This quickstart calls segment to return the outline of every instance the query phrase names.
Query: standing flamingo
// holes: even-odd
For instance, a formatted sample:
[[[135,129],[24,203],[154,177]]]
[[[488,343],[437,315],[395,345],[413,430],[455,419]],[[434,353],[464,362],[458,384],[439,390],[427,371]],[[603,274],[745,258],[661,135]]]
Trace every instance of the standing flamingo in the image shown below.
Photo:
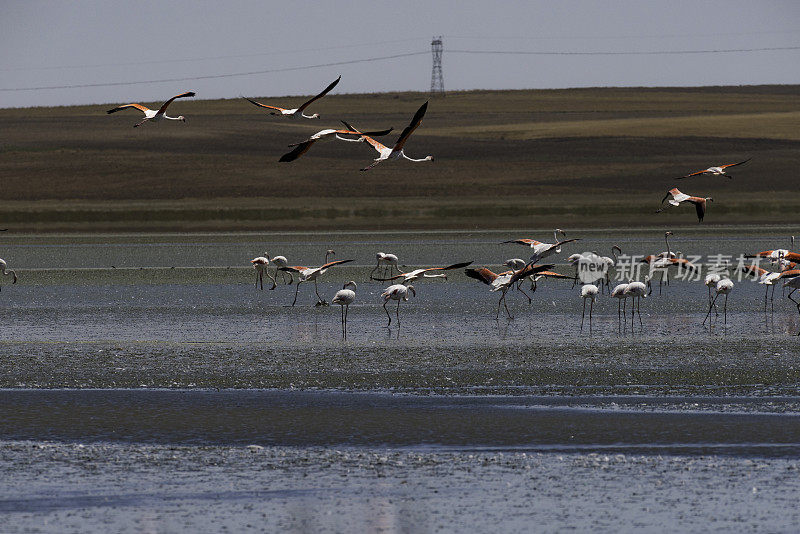
[[[399,310],[401,301],[408,301],[408,292],[416,296],[415,290],[413,285],[406,286],[402,284],[394,284],[385,289],[381,296],[383,300],[383,306],[388,318],[387,328],[391,325],[391,317],[386,307],[389,300],[395,300],[398,302],[396,312],[398,328],[400,323],[399,318]]]
[[[775,286],[774,281],[781,278],[781,273],[768,271],[753,264],[752,265],[739,267],[745,275],[750,275],[758,284],[765,285],[764,310],[765,314],[767,311],[767,299],[770,287],[772,287],[772,308],[774,311],[774,294]]]
[[[276,285],[275,277],[274,279],[267,270],[270,262],[265,253],[265,256],[257,257],[251,260],[251,264],[252,264],[257,273],[256,288],[260,285],[260,289],[263,290],[263,279],[265,272],[269,279],[273,282],[273,286],[269,289],[275,289]]]
[[[622,319],[625,315],[625,310],[622,304],[626,305],[627,299],[629,295],[626,291],[628,284],[626,283],[622,283],[615,286],[611,293],[611,298],[618,298],[618,314],[619,328],[621,331],[622,325]]]
[[[353,303],[356,297],[355,291],[358,287],[354,281],[349,281],[343,285],[343,289],[338,290],[331,302],[334,304],[339,304],[342,312],[342,325],[343,337],[346,338],[346,332],[347,318],[349,310],[349,305]],[[348,289],[348,287],[352,287],[352,289]]]
[[[429,155],[424,158],[417,159],[408,157],[402,149],[410,136],[420,124],[425,114],[428,104],[427,100],[417,111],[409,124],[403,131],[394,146],[390,148],[386,146],[367,135],[360,137],[369,144],[378,152],[379,156],[371,164],[366,167],[361,169],[361,171],[367,171],[384,161],[389,160],[397,160],[403,158],[413,162],[433,161],[433,156]],[[352,131],[357,131],[345,122],[346,127]]]
[[[592,330],[592,315],[593,305],[596,300],[599,290],[597,286],[593,284],[587,284],[581,287],[581,297],[583,300],[583,309],[581,325],[581,333],[583,328],[585,313],[585,306],[587,299],[590,300],[590,334]]]
[[[169,99],[157,110],[152,110],[140,104],[128,104],[117,107],[106,111],[109,114],[114,113],[118,111],[130,108],[134,108],[144,112],[145,118],[133,127],[137,127],[148,121],[152,121],[156,122],[162,119],[175,120],[186,122],[185,117],[181,115],[177,117],[171,117],[166,115],[166,109],[175,99],[195,96],[195,92],[184,92]]]
[[[712,296],[711,291],[716,288],[717,283],[721,280],[721,276],[716,273],[711,273],[705,276],[704,283],[708,289],[708,303],[711,304],[712,300]]]
[[[296,291],[292,306],[296,304],[299,288],[302,283],[309,281],[313,281],[315,285],[315,292],[318,298],[317,306],[326,306],[327,303],[318,293],[317,279],[325,273],[331,267],[345,263],[352,262],[352,258],[347,260],[340,260],[328,262],[321,266],[316,268],[312,268],[300,266],[285,267],[281,269],[291,272],[295,272],[299,274],[298,281],[296,285]],[[326,253],[326,260],[328,255]]]
[[[613,257],[603,256],[599,258],[605,265],[605,277],[600,280],[602,286],[604,285],[607,292],[610,292],[610,280],[611,268],[615,267],[619,260],[617,256],[623,252],[618,245],[613,245],[611,249]]]
[[[628,283],[624,291],[632,300],[632,327],[633,329],[634,312],[634,308],[638,314],[640,321],[640,326],[643,326],[640,310],[640,304],[641,298],[646,298],[652,291],[652,287],[650,281],[650,277],[649,275],[645,277],[645,282],[634,281]]]
[[[751,160],[753,158],[748,158],[748,159],[737,163],[727,164],[717,166],[713,166],[703,170],[679,177],[677,179],[687,178],[692,176],[708,174],[711,175],[720,175],[728,177],[730,180],[732,176],[726,173],[725,169],[735,166],[741,165]]]
[[[706,316],[703,322],[703,326],[708,319],[718,297],[721,294],[725,295],[724,312],[724,327],[727,323],[727,305],[728,295],[732,290],[734,286],[733,282],[728,278],[722,278],[717,283],[715,288],[716,294],[710,305]]]
[[[18,279],[15,271],[7,269],[7,263],[4,259],[0,259],[0,273],[4,276],[12,276],[12,284],[16,284]],[[1,285],[0,288],[1,291]]]
[[[245,97],[244,98],[256,106],[267,109],[274,110],[269,114],[271,115],[294,118],[317,119],[321,117],[316,113],[312,115],[306,115],[303,113],[306,108],[315,101],[323,97],[333,89],[339,82],[341,78],[341,75],[330,84],[320,93],[303,103],[297,108],[289,109],[266,105]]]

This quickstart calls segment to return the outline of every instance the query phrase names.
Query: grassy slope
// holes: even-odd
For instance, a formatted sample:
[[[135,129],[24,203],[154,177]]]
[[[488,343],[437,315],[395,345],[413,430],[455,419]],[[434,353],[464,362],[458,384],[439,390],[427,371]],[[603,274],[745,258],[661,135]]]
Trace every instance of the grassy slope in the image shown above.
[[[694,211],[690,205],[657,215],[653,214],[666,190],[678,184],[686,193],[714,197],[706,223],[782,222],[800,213],[795,181],[800,161],[800,112],[797,108],[798,85],[680,89],[587,89],[540,91],[478,91],[452,94],[431,101],[426,119],[405,147],[411,156],[436,155],[435,163],[386,163],[365,174],[357,171],[375,156],[365,145],[321,142],[297,162],[286,164],[276,161],[288,145],[343,118],[364,129],[396,128],[384,141],[393,141],[426,96],[422,94],[333,95],[313,105],[323,120],[295,122],[276,119],[242,100],[176,101],[171,113],[187,115],[187,123],[150,124],[134,129],[138,113],[104,114],[105,106],[0,110],[0,175],[3,181],[0,225],[20,230],[161,230],[446,227],[583,226],[693,223]],[[677,182],[672,178],[710,165],[749,158],[754,161],[736,170],[734,180],[706,176]],[[280,105],[300,102],[300,97],[271,99]]]

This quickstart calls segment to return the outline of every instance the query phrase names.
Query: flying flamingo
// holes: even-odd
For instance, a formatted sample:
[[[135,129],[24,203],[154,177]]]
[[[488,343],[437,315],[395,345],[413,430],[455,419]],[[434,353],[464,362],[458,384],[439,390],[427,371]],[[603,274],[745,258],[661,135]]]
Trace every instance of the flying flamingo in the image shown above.
[[[590,300],[590,334],[592,329],[592,315],[593,305],[596,300],[599,290],[597,286],[593,284],[587,284],[581,287],[581,297],[583,300],[583,309],[581,325],[581,333],[583,328],[585,313],[585,309],[586,299]]]
[[[662,200],[662,205],[671,195],[673,198],[669,200],[669,205],[678,206],[685,201],[694,204],[699,222],[702,222],[705,214],[707,203],[709,201],[713,201],[713,198],[709,197],[698,197],[686,195],[676,188],[672,188]],[[661,213],[667,207],[662,207],[654,213]]]
[[[623,307],[624,303],[626,306],[627,299],[629,295],[626,291],[628,284],[626,283],[622,283],[615,286],[611,293],[611,298],[618,298],[618,318],[620,331],[622,326],[622,319],[625,315],[625,310]],[[627,319],[625,323],[627,326]]]
[[[715,304],[716,300],[719,296],[721,294],[725,295],[724,312],[724,327],[727,323],[727,303],[728,295],[732,290],[734,286],[733,282],[728,278],[723,278],[718,281],[715,288],[716,294],[709,307],[709,310],[703,322],[703,326],[710,316],[711,311]]]
[[[406,286],[402,284],[395,284],[386,288],[381,295],[383,302],[383,306],[389,320],[387,326],[388,328],[391,324],[391,317],[386,306],[389,300],[395,300],[398,302],[396,312],[398,328],[400,323],[399,318],[399,310],[401,301],[408,301],[408,292],[416,296],[415,290],[413,285]]]
[[[532,239],[519,239],[500,242],[503,244],[514,243],[530,247],[533,251],[533,255],[529,258],[529,263],[537,263],[542,259],[554,254],[561,252],[561,245],[571,242],[577,241],[580,239],[569,239],[562,241],[558,241],[558,233],[566,237],[566,233],[560,229],[554,229],[554,239],[557,243],[545,243]]]
[[[377,262],[375,268],[370,273],[370,279],[373,279],[373,273],[383,265],[384,269],[381,273],[391,275],[395,268],[399,274],[403,273],[398,266],[399,259],[395,254],[379,252],[376,252],[376,258]],[[388,274],[386,271],[388,265]]]
[[[387,278],[372,278],[377,281],[391,281],[403,278],[402,284],[407,284],[422,278],[442,278],[447,279],[447,273],[431,274],[427,273],[431,271],[446,271],[466,267],[473,263],[471,262],[463,262],[444,267],[438,267],[418,269],[405,273],[401,273],[397,275]]]
[[[553,267],[553,265],[535,266],[526,266],[517,271],[507,271],[503,273],[497,274],[487,268],[473,269],[465,269],[465,274],[469,277],[480,281],[490,286],[492,292],[501,291],[502,293],[497,306],[496,320],[499,319],[500,303],[504,304],[507,315],[509,319],[514,319],[507,306],[505,298],[508,290],[516,281]]]
[[[296,291],[292,306],[296,303],[300,285],[305,282],[309,281],[313,281],[315,285],[315,292],[318,298],[317,306],[324,306],[328,303],[318,294],[317,279],[327,271],[330,267],[354,261],[350,259],[346,260],[339,260],[326,263],[320,267],[312,268],[301,266],[284,267],[280,269],[291,272],[295,272],[299,274],[298,281],[296,285]]]
[[[769,250],[750,255],[745,255],[745,258],[766,258],[774,263],[779,260],[784,259],[794,262],[800,261],[800,254],[795,253],[787,249],[776,249],[772,250]],[[795,236],[790,236],[791,248],[794,248]]]
[[[257,275],[256,288],[260,285],[260,289],[263,290],[263,279],[265,272],[269,279],[273,282],[273,287],[269,289],[275,289],[276,285],[276,281],[268,271],[269,261],[268,257],[260,256],[262,257],[257,257],[250,261],[256,271]]]
[[[751,160],[753,158],[748,158],[748,159],[737,163],[727,164],[718,166],[710,167],[701,171],[698,171],[678,178],[679,179],[687,178],[692,176],[709,174],[710,175],[720,175],[728,177],[730,180],[732,176],[726,173],[725,170],[730,167],[741,165]]]
[[[177,117],[173,117],[166,115],[166,109],[175,99],[195,96],[195,92],[184,92],[169,99],[157,110],[152,110],[140,104],[128,104],[117,107],[106,111],[109,114],[114,113],[118,111],[130,108],[134,108],[144,112],[145,118],[133,127],[137,127],[148,121],[152,121],[156,122],[162,119],[173,120],[179,120],[185,122],[185,117],[181,115]]]
[[[362,133],[357,131],[342,129],[324,129],[317,132],[305,140],[300,142],[287,145],[290,147],[295,147],[293,150],[283,155],[279,159],[280,162],[290,162],[295,160],[308,151],[315,142],[336,139],[348,141],[360,141],[361,138],[352,140],[341,137],[343,135],[353,135],[360,136],[364,135],[379,136],[386,135],[392,131],[392,128],[379,131]]]
[[[342,321],[343,337],[346,338],[346,331],[347,317],[349,310],[349,305],[353,303],[356,297],[355,291],[358,287],[354,281],[349,281],[343,285],[343,289],[338,290],[331,302],[334,304],[338,304],[341,306],[342,316]],[[352,287],[352,289],[348,289],[348,287]]]
[[[408,157],[403,150],[404,145],[410,136],[420,124],[427,108],[428,102],[426,101],[418,110],[415,114],[410,123],[403,131],[394,146],[390,148],[384,145],[367,135],[362,135],[362,139],[368,143],[379,153],[379,157],[374,160],[371,164],[361,170],[366,171],[387,160],[396,160],[403,158],[413,162],[433,161],[433,156],[429,155],[424,158],[417,159]],[[348,129],[357,131],[345,122],[344,124]]]
[[[635,308],[640,320],[640,326],[643,326],[640,310],[640,304],[641,298],[646,298],[652,291],[652,287],[650,281],[650,276],[647,275],[644,282],[635,281],[628,283],[624,291],[632,300],[632,327],[633,329],[634,309]]]
[[[12,284],[16,284],[18,279],[15,271],[7,268],[7,263],[4,259],[0,259],[0,273],[4,276],[12,276]],[[0,288],[1,290],[1,285]]]
[[[287,109],[263,104],[245,97],[244,98],[256,106],[267,109],[275,110],[269,113],[272,115],[293,118],[318,119],[319,115],[315,113],[312,115],[306,115],[303,113],[306,108],[315,101],[323,97],[335,87],[339,82],[341,78],[341,74],[337,79],[330,84],[321,92],[305,102],[297,108],[291,109]]]

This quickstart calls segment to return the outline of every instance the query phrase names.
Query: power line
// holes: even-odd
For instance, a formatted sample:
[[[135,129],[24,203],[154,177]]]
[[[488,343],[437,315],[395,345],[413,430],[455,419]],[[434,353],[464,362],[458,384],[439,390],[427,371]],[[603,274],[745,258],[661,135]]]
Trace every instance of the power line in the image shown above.
[[[310,65],[244,72],[213,75],[174,78],[124,82],[116,82],[85,84],[13,88],[0,88],[1,92],[29,91],[41,90],[120,86],[187,81],[236,77],[282,72],[305,70],[326,67],[394,59],[428,54],[428,51],[422,51],[385,56],[327,63]]]
[[[445,35],[449,39],[480,40],[524,40],[528,41],[547,40],[613,40],[636,39],[684,38],[689,37],[695,38],[716,37],[730,37],[734,35],[730,32],[722,33],[705,33],[665,34],[614,35],[610,36],[594,35],[563,35],[541,36],[490,36],[474,35],[470,36],[464,35]],[[764,31],[736,32],[734,36],[739,37],[745,35],[783,35],[800,33],[800,30],[795,30],[773,31]]]
[[[718,49],[696,50],[640,51],[615,51],[581,52],[545,51],[509,51],[487,50],[454,50],[448,49],[447,53],[476,54],[522,55],[544,55],[567,56],[606,56],[629,55],[674,55],[697,54],[733,53],[742,52],[776,51],[795,50],[800,50],[800,46],[793,46],[789,47],[742,48],[738,49]]]

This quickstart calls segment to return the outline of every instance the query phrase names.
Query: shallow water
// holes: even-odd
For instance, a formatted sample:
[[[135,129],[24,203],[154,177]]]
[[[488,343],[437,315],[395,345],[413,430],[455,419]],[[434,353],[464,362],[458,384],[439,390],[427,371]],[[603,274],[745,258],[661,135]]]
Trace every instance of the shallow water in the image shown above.
[[[531,513],[514,513],[536,499],[552,504],[564,496],[583,504],[582,515],[541,512],[546,528],[588,530],[631,523],[657,531],[667,523],[730,529],[755,493],[730,483],[746,473],[762,491],[748,526],[786,530],[793,520],[777,521],[778,494],[796,499],[799,488],[785,481],[800,453],[800,316],[778,288],[773,308],[764,313],[764,287],[738,280],[727,304],[727,326],[720,315],[712,329],[702,323],[709,305],[703,282],[674,281],[641,301],[641,316],[618,321],[617,303],[603,294],[581,333],[582,301],[569,281],[549,280],[538,285],[531,304],[515,290],[507,298],[514,319],[495,317],[498,295],[460,272],[415,283],[417,297],[401,304],[398,327],[393,303],[391,329],[378,297],[388,282],[368,282],[376,250],[397,253],[408,266],[442,265],[468,260],[494,267],[509,257],[525,257],[526,248],[498,243],[522,235],[550,240],[549,232],[432,232],[395,234],[279,235],[267,240],[254,234],[132,236],[8,236],[0,254],[21,277],[17,285],[2,285],[0,343],[0,451],[7,462],[0,509],[15,531],[44,529],[42,520],[67,525],[72,513],[83,513],[86,529],[148,530],[137,518],[149,511],[156,529],[194,529],[223,524],[242,531],[248,526],[306,530],[378,530],[370,513],[377,498],[406,503],[393,510],[390,530],[419,529],[437,518],[457,531],[491,517],[511,530],[524,530]],[[317,288],[328,301],[347,279],[358,281],[357,302],[350,307],[346,340],[342,334],[339,307],[315,307],[314,285],[302,284],[296,307],[290,307],[296,286],[258,290],[249,260],[265,251],[288,256],[291,264],[320,264],[328,247],[355,262],[329,270]],[[732,255],[785,246],[786,237],[756,228],[734,234],[705,228],[678,231],[673,250]],[[664,251],[662,231],[642,228],[634,232],[584,232],[585,240],[555,259],[590,249],[606,253],[613,243],[634,255]],[[168,457],[195,470],[176,488],[151,459]],[[598,460],[615,476],[592,478],[574,495],[572,479]],[[342,454],[392,456],[394,463],[351,465],[331,448],[348,450]],[[689,503],[712,485],[726,504],[706,511]],[[649,487],[670,477],[672,505],[657,492],[630,494],[628,486]],[[296,510],[310,506],[326,511],[298,524]],[[283,488],[274,494],[257,485],[242,485],[256,467],[260,484]],[[635,455],[636,462],[602,462],[603,455]],[[610,486],[627,500],[605,509]],[[686,462],[700,462],[702,474],[682,475]],[[385,470],[392,483],[379,492],[375,483]],[[219,517],[204,513],[208,501],[221,505]],[[448,513],[465,501],[476,506],[456,516]],[[508,467],[495,471],[497,455],[505,454]],[[494,504],[492,514],[478,506],[483,496]],[[422,501],[436,503],[418,514]],[[251,511],[268,510],[271,520]]]

